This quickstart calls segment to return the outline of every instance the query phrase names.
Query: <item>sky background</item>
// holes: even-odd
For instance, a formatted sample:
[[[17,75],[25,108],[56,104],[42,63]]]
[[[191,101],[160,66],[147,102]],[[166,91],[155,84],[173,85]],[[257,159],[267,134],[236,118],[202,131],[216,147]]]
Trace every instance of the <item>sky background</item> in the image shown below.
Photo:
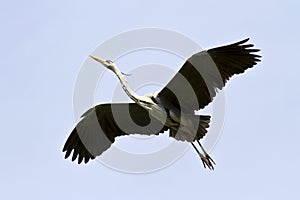
[[[163,199],[299,199],[300,162],[299,158],[300,122],[299,111],[300,90],[298,89],[300,29],[299,1],[215,1],[184,1],[180,3],[172,1],[104,1],[12,1],[0,2],[0,21],[1,26],[0,49],[1,132],[0,199],[9,199]],[[263,60],[258,66],[242,75],[233,78],[226,86],[226,117],[221,138],[211,153],[217,164],[215,172],[203,169],[202,165],[193,149],[189,149],[177,162],[167,168],[148,174],[131,174],[119,172],[95,162],[85,165],[79,165],[63,159],[62,147],[75,122],[72,104],[74,85],[82,63],[98,44],[122,32],[142,27],[156,27],[178,31],[194,40],[205,49],[250,37],[257,47],[262,49]],[[97,94],[97,100],[101,101],[101,95]],[[115,84],[117,79],[113,78],[111,84]],[[180,66],[173,66],[176,71]]]

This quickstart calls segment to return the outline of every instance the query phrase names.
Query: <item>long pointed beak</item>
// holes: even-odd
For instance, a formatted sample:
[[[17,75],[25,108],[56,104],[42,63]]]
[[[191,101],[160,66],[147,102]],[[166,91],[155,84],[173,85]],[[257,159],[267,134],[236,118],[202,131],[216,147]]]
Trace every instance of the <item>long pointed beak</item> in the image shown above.
[[[104,65],[105,60],[94,56],[92,55],[90,55],[90,57],[98,62],[99,62]]]

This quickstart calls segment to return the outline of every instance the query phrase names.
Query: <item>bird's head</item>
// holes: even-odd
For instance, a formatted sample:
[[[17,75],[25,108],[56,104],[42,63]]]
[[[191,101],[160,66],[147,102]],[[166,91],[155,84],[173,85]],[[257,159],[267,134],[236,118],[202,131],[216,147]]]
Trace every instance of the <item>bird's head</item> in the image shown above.
[[[90,57],[100,63],[107,68],[113,71],[114,71],[114,70],[116,67],[114,63],[112,63],[114,62],[110,60],[106,60],[93,56],[94,55],[90,55]]]

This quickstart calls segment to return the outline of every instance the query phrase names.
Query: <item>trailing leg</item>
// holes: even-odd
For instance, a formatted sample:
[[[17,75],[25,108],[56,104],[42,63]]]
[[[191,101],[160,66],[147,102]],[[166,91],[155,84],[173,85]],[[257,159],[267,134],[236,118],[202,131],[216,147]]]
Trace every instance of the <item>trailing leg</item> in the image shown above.
[[[204,166],[204,168],[208,167],[210,170],[214,170],[214,168],[213,164],[215,164],[215,163],[212,159],[206,152],[198,140],[197,141],[199,145],[200,145],[201,149],[202,150],[204,154],[200,153],[200,152],[195,145],[191,142],[191,143],[193,147],[196,151],[200,157]]]

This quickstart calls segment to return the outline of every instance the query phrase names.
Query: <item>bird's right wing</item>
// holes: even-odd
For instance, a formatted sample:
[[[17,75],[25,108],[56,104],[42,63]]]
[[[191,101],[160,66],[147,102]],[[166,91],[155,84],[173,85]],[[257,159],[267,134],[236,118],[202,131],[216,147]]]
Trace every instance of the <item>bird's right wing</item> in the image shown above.
[[[78,156],[78,163],[82,163],[83,159],[85,163],[94,158],[100,155],[111,146],[117,136],[120,136],[130,134],[135,134],[152,135],[162,133],[168,129],[159,121],[150,116],[147,110],[134,103],[119,103],[117,104],[101,104],[94,107],[85,112],[82,116],[82,120],[75,127],[68,138],[63,148],[63,152],[66,152],[65,158],[69,157],[73,150],[72,161],[74,161]]]

